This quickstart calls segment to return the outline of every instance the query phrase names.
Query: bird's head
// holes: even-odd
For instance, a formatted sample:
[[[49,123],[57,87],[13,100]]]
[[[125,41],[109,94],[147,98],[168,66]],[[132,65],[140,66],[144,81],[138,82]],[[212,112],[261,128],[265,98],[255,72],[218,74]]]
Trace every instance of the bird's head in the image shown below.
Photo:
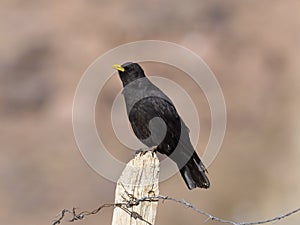
[[[114,66],[112,67],[117,70],[119,74],[121,81],[122,79],[123,86],[125,86],[131,82],[137,79],[145,77],[144,71],[143,70],[139,64],[130,62],[128,62],[121,65],[117,64],[112,65]]]

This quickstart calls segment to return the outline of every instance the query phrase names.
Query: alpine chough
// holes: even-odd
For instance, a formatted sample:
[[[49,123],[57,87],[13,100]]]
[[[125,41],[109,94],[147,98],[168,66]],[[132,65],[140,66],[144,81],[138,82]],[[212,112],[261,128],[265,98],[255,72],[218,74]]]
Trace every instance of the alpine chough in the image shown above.
[[[128,62],[122,65],[114,64],[113,68],[118,70],[119,76],[123,84],[123,94],[130,123],[137,138],[148,147],[157,146],[156,150],[161,153],[166,155],[176,163],[185,182],[188,188],[191,189],[198,187],[203,188],[209,188],[210,184],[209,180],[205,174],[207,171],[194,149],[190,140],[188,128],[178,114],[171,100],[156,86],[146,77],[144,72],[140,65],[136,63]]]

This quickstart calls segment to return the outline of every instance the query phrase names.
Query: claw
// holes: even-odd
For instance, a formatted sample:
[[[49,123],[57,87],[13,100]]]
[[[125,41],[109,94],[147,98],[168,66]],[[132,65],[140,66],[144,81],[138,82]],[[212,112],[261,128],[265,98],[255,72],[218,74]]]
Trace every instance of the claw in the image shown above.
[[[154,154],[157,150],[157,146],[153,146],[149,148],[143,148],[136,150],[135,155],[135,156],[139,155],[143,155],[147,153],[147,152],[151,152],[153,157],[154,155]]]

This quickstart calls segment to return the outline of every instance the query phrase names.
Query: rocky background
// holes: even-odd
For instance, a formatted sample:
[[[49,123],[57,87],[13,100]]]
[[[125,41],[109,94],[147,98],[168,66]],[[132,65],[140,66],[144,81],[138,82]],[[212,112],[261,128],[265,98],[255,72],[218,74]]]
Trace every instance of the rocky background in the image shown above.
[[[247,0],[241,1],[192,1],[105,1],[85,0],[71,1],[1,0],[0,5],[0,145],[1,149],[0,166],[0,224],[20,224],[29,225],[50,224],[58,212],[64,208],[78,207],[83,210],[92,209],[103,203],[113,202],[115,184],[99,176],[87,165],[76,146],[72,128],[72,105],[76,86],[87,67],[99,56],[118,45],[137,40],[154,39],[169,41],[186,46],[201,56],[214,72],[222,88],[226,102],[228,118],[227,131],[220,153],[208,170],[212,185],[209,190],[188,191],[179,174],[160,185],[160,193],[192,202],[200,208],[220,217],[240,221],[260,220],[282,214],[300,206],[300,105],[298,100],[300,93],[300,53],[300,2],[296,0],[276,1]],[[183,207],[170,203],[166,203],[159,206],[156,224],[200,224],[207,219]],[[98,128],[106,142],[115,147],[120,145],[112,135],[100,129],[107,125],[102,116],[109,111],[114,94],[121,90],[121,82],[116,77],[111,79],[109,88],[100,96],[97,116]],[[111,224],[112,209],[106,209],[99,213],[75,224]],[[203,138],[197,148],[200,154],[205,144],[209,130],[209,111],[205,108],[202,114]],[[299,224],[300,213],[276,224]],[[188,88],[190,81],[175,75],[175,81]],[[146,62],[145,67],[151,71],[151,64]],[[123,161],[131,159],[127,153]],[[210,221],[206,224],[218,224]]]

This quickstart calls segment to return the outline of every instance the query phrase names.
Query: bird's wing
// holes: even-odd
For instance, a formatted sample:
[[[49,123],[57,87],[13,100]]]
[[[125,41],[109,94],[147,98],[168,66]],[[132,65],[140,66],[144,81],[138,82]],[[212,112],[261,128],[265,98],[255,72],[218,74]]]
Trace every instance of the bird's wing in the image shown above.
[[[158,145],[162,141],[165,136],[168,128],[168,135],[175,137],[177,132],[180,127],[180,118],[174,106],[168,101],[166,99],[155,96],[151,96],[142,99],[136,103],[132,108],[129,113],[129,119],[135,134],[143,142],[148,142],[147,146],[148,145]],[[145,139],[149,139],[148,141]]]
[[[169,101],[163,98],[155,96],[144,98],[136,103],[134,105],[129,113],[129,119],[135,134],[143,143],[149,146],[158,145],[161,143],[165,145],[163,149],[166,151],[165,154],[169,155],[168,149],[173,150],[179,143],[182,147],[185,146],[189,146],[188,150],[193,151],[189,138],[189,130],[181,119],[176,110],[173,104]]]

